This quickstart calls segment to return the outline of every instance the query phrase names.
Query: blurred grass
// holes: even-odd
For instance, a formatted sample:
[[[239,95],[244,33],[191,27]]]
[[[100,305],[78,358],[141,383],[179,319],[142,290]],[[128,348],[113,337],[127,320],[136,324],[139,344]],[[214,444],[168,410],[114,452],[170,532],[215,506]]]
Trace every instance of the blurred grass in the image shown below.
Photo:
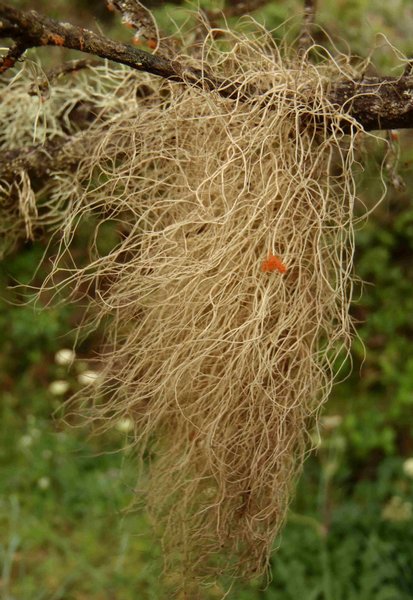
[[[413,206],[411,202],[413,146],[410,132],[401,135],[402,153],[399,170],[406,183],[406,191],[389,189],[388,196],[357,233],[356,272],[367,283],[353,308],[361,340],[353,343],[353,373],[335,389],[322,421],[322,440],[317,452],[308,460],[287,525],[272,563],[273,580],[266,588],[262,582],[236,585],[229,597],[233,600],[405,600],[413,598],[413,530],[413,424],[411,420],[413,400]],[[56,364],[55,353],[74,344],[73,327],[82,315],[80,306],[63,304],[40,312],[31,305],[19,306],[19,291],[8,286],[30,281],[46,248],[42,242],[22,246],[0,266],[1,297],[0,302],[0,600],[148,600],[171,597],[171,591],[159,580],[162,567],[159,547],[141,510],[127,511],[137,482],[134,455],[128,447],[127,422],[98,437],[72,417],[68,417],[71,427],[62,421],[62,404],[78,387],[99,339],[93,336],[82,341],[72,367]],[[413,8],[407,0],[382,3],[377,0],[320,2],[318,21],[334,38],[345,38],[352,50],[364,56],[376,45],[375,56],[384,73],[398,64],[394,52],[375,35],[381,31],[406,54],[412,55]],[[15,5],[42,10],[57,17],[95,27],[92,8],[103,5],[59,0],[51,5],[43,0],[16,0]],[[367,206],[373,206],[380,192],[377,166],[382,157],[372,151],[360,183],[361,197]],[[275,28],[287,18],[298,15],[303,5],[297,0],[272,3],[256,17]],[[103,9],[99,14],[103,30],[129,37]],[[167,11],[179,20],[182,11],[169,5],[164,12],[158,11],[162,26],[167,26]],[[217,587],[205,591],[205,599],[219,598],[223,591]],[[39,271],[34,284],[45,274]]]
[[[55,364],[54,355],[60,348],[73,345],[74,335],[70,324],[78,307],[64,305],[42,312],[35,311],[33,306],[15,306],[8,304],[17,300],[17,291],[3,292],[0,304],[0,328],[3,333],[0,348],[1,406],[0,435],[0,599],[45,599],[111,598],[121,589],[121,598],[156,597],[158,568],[151,572],[158,549],[151,544],[147,525],[141,512],[126,512],[136,484],[133,458],[126,446],[126,433],[120,428],[101,437],[94,437],[72,417],[70,426],[62,422],[60,409],[65,398],[79,387],[79,377],[88,366],[80,356],[72,367]],[[2,289],[15,280],[26,281],[36,268],[43,249],[39,244],[21,249],[0,271]],[[52,392],[55,381],[68,383],[68,390],[61,395]],[[90,353],[90,348],[81,345],[80,352]]]

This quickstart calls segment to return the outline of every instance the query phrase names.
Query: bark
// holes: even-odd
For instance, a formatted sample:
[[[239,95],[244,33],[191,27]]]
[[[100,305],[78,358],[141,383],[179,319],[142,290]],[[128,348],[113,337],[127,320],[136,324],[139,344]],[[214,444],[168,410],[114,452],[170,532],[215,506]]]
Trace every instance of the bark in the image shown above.
[[[59,46],[107,59],[130,67],[136,70],[150,73],[176,82],[187,83],[212,90],[218,90],[223,97],[237,97],[237,88],[203,70],[189,67],[175,60],[162,57],[110,39],[86,29],[67,23],[62,23],[41,15],[35,11],[21,11],[0,2],[0,38],[11,38],[19,48],[20,52],[32,48],[46,46]],[[0,61],[0,73],[5,71],[14,65],[15,60],[11,61],[10,52]]]
[[[9,51],[0,61],[0,72],[7,70],[18,60],[27,49],[42,46],[61,46],[126,65],[133,69],[150,73],[177,82],[197,86],[216,91],[224,97],[233,98],[239,97],[237,87],[222,80],[211,72],[190,67],[177,60],[156,55],[110,39],[83,28],[67,23],[62,23],[41,15],[35,11],[20,11],[0,1],[0,38],[10,38],[14,41]],[[329,94],[332,101],[346,108],[349,115],[353,117],[367,130],[406,128],[413,127],[413,76],[407,71],[403,77],[376,77],[364,78],[357,81],[343,81],[331,82]],[[251,90],[251,94],[260,94],[257,90]]]
[[[347,109],[348,113],[354,117],[367,131],[409,128],[413,127],[413,75],[399,77],[388,77],[384,78],[376,77],[365,78],[359,81],[340,81],[332,84],[330,92],[330,99],[334,102]]]

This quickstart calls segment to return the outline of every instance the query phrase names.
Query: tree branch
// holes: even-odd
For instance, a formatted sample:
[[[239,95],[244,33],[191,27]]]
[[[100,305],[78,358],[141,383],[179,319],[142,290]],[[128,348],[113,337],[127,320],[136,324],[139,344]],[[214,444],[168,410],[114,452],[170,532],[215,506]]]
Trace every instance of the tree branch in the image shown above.
[[[70,131],[64,126],[62,113],[62,132],[58,135],[36,144],[11,150],[3,150],[0,154],[0,180],[10,183],[16,180],[16,175],[23,171],[27,173],[34,187],[42,187],[49,178],[54,176],[56,170],[67,170],[78,163],[87,146],[89,136],[88,132],[91,125],[103,116],[95,107],[92,102],[78,101],[66,116],[70,126]],[[29,93],[33,93],[30,88]]]
[[[66,140],[53,139],[55,140],[48,140],[43,144],[38,144],[23,148],[2,152],[0,158],[0,175],[2,180],[7,181],[13,181],[18,173],[23,170],[28,172],[31,179],[37,179],[41,180],[49,175],[50,171],[54,169],[59,161],[61,150],[70,141]]]
[[[41,15],[35,11],[20,11],[0,2],[0,38],[12,38],[23,52],[30,48],[46,46],[58,46],[79,51],[113,61],[130,67],[136,70],[150,73],[176,82],[187,83],[211,90],[217,90],[223,97],[236,98],[238,94],[237,87],[219,79],[201,69],[186,66],[177,61],[158,56],[122,43],[114,41],[86,29],[67,23],[62,23]]]
[[[122,43],[117,42],[83,28],[66,23],[61,23],[41,15],[34,11],[20,11],[0,2],[0,38],[12,38],[14,44],[0,64],[4,71],[12,65],[29,48],[45,46],[62,46],[126,65],[136,70],[150,73],[174,81],[217,91],[223,97],[243,100],[236,85],[214,76],[212,72],[187,66],[176,60],[158,56]],[[329,93],[330,99],[342,107],[367,130],[407,128],[413,127],[413,76],[409,75],[398,78],[365,78],[358,81],[345,80],[331,83]],[[253,95],[259,95],[259,90],[250,90],[249,98]]]
[[[90,67],[96,66],[100,63],[98,60],[88,59],[80,59],[66,62],[52,69],[45,73],[45,77],[42,81],[34,83],[31,85],[28,91],[29,95],[38,95],[42,96],[47,93],[52,82],[66,75],[71,74]]]
[[[13,67],[17,61],[21,58],[26,50],[25,45],[18,42],[14,43],[5,56],[0,58],[0,74],[4,73],[8,69]]]
[[[312,43],[312,38],[311,31],[314,24],[315,19],[316,5],[316,0],[304,0],[304,12],[302,28],[300,36],[298,42],[300,52],[304,54],[308,50]]]
[[[388,78],[371,77],[358,81],[340,81],[332,84],[329,95],[331,101],[345,108],[347,112],[361,124],[366,131],[409,128],[413,128],[413,76]]]

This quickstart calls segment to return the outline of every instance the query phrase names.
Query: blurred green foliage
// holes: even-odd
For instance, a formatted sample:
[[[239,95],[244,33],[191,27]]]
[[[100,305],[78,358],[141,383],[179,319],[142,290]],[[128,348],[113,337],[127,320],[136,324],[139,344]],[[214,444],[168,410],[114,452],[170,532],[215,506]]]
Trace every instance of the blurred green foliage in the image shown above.
[[[406,184],[406,190],[389,189],[386,199],[357,230],[355,267],[362,283],[352,310],[360,338],[354,342],[352,353],[353,368],[347,379],[335,388],[322,421],[321,438],[317,452],[307,461],[291,513],[272,563],[272,582],[236,585],[229,597],[234,600],[404,600],[413,598],[413,531],[413,345],[413,205],[411,201],[413,150],[411,133],[401,134],[399,172]],[[56,352],[74,346],[74,328],[83,308],[62,303],[46,310],[22,303],[19,290],[9,289],[15,282],[29,283],[47,247],[41,243],[21,245],[1,266],[0,333],[0,600],[147,600],[171,597],[160,580],[161,559],[143,512],[126,510],[132,500],[136,474],[134,456],[128,445],[128,423],[122,423],[104,435],[96,436],[68,412],[64,423],[61,418],[64,401],[81,386],[97,337],[82,341],[73,364],[64,366],[55,361]],[[363,56],[375,47],[375,57],[383,72],[388,72],[397,64],[396,53],[376,35],[382,31],[402,52],[412,54],[413,9],[407,0],[382,4],[377,0],[341,0],[334,3],[320,2],[318,21],[335,40],[344,38],[353,51]],[[50,5],[43,0],[16,0],[16,4],[89,25],[95,21],[86,2],[61,0]],[[372,209],[380,194],[378,162],[383,158],[379,147],[370,157],[360,182],[361,200]],[[256,17],[272,28],[302,11],[300,1],[272,2]],[[166,28],[168,12],[179,21],[182,9],[169,5],[156,13]],[[103,11],[98,16],[105,21],[103,28],[120,32],[112,17]],[[217,587],[204,591],[207,600],[221,597],[223,591]],[[36,272],[34,285],[42,280],[45,271]]]

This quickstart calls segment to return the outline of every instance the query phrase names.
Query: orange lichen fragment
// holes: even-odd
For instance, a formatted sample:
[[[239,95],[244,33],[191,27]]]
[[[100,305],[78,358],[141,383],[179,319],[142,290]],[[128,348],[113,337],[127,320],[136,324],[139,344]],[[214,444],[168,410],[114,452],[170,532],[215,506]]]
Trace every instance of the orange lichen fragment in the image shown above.
[[[108,0],[106,5],[108,10],[112,12],[116,11],[115,10],[115,5],[109,0]]]
[[[48,43],[51,44],[58,46],[63,46],[65,42],[65,41],[64,37],[57,34],[50,34],[48,38]]]
[[[267,258],[262,264],[260,269],[264,272],[272,272],[277,271],[283,274],[287,271],[287,268],[283,262],[279,258],[274,255],[270,253]]]
[[[12,58],[8,57],[4,57],[2,64],[0,62],[0,73],[2,73],[13,66],[15,62]]]
[[[147,41],[147,43],[148,47],[153,50],[157,48],[157,40],[153,38],[152,38]]]

